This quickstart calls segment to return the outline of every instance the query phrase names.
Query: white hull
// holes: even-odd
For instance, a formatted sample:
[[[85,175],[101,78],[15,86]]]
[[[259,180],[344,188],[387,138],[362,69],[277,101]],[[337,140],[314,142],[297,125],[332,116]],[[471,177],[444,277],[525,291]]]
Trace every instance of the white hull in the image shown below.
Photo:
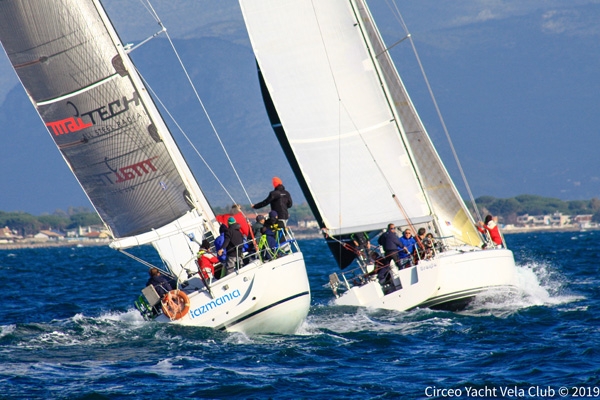
[[[189,280],[189,285],[182,289],[187,295],[190,301],[189,312],[178,320],[171,320],[163,314],[157,316],[156,321],[192,326],[207,327],[235,332],[243,332],[247,334],[266,333],[293,334],[308,315],[310,303],[310,289],[302,253],[296,252],[266,263],[254,262],[223,278],[213,282],[210,286],[212,298],[198,277]]]
[[[394,266],[394,283],[400,282],[402,288],[386,294],[376,278],[372,278],[364,285],[351,287],[334,300],[336,305],[362,306],[402,311],[420,307],[459,309],[478,294],[491,290],[516,291],[516,269],[512,252],[506,249],[481,250],[476,248],[465,248],[446,251],[431,260],[421,260],[417,266],[398,271]]]

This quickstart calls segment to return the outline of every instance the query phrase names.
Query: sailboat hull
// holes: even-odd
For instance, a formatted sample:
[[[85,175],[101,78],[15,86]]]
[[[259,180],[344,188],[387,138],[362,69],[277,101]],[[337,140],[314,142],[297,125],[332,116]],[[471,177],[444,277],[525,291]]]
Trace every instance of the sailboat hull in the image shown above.
[[[418,265],[407,269],[394,271],[395,291],[384,293],[384,289],[376,279],[368,281],[366,284],[353,286],[333,301],[338,305],[362,306],[402,311],[417,308],[430,308],[456,310],[463,308],[477,295],[491,291],[505,293],[517,292],[516,269],[512,252],[506,249],[482,250],[470,247],[466,247],[448,251],[440,254],[434,259],[420,261]]]
[[[190,280],[188,286],[182,289],[187,294],[190,304],[189,311],[181,319],[171,320],[163,314],[156,318],[157,321],[192,326],[199,326],[249,334],[264,333],[291,334],[295,333],[308,314],[310,303],[310,289],[302,253],[296,252],[266,263],[256,261],[225,277],[211,283],[209,293],[198,278]]]

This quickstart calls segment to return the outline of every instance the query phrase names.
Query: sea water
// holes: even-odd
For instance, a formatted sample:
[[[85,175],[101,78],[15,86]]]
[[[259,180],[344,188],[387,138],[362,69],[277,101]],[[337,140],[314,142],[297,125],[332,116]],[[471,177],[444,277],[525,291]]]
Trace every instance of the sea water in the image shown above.
[[[246,335],[203,328],[185,327],[143,321],[132,305],[148,278],[145,267],[106,247],[0,250],[0,270],[3,280],[0,313],[0,399],[164,399],[168,398],[259,399],[540,398],[600,397],[600,339],[599,246],[600,232],[506,234],[506,240],[517,260],[520,295],[508,298],[482,296],[460,313],[419,309],[407,312],[331,306],[332,292],[326,285],[329,273],[337,270],[330,253],[321,239],[299,241],[305,256],[312,292],[312,305],[308,318],[296,335]],[[151,248],[142,248],[140,254],[153,252]]]

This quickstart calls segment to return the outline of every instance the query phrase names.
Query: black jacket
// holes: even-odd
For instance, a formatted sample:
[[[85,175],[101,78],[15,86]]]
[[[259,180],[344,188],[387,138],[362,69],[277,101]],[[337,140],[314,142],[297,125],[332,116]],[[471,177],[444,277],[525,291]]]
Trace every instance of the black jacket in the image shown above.
[[[172,290],[171,286],[168,279],[165,276],[159,275],[155,276],[152,276],[147,282],[146,286],[153,285],[157,293],[161,298],[167,293]]]
[[[259,209],[264,207],[268,204],[270,204],[272,210],[276,211],[279,219],[287,220],[289,218],[288,209],[292,207],[293,203],[292,198],[289,192],[284,189],[286,188],[282,185],[278,185],[273,191],[271,191],[266,199],[258,203],[253,205],[253,209]]]
[[[242,244],[244,243],[244,239],[242,234],[240,230],[240,226],[237,222],[233,224],[229,225],[228,229],[225,232],[224,237],[223,248],[227,249],[227,254],[231,256],[235,256],[236,249],[238,253],[237,255],[238,257],[242,255]]]
[[[404,247],[404,245],[394,231],[387,231],[382,234],[378,240],[378,242],[383,248],[386,253],[398,251],[398,248]]]

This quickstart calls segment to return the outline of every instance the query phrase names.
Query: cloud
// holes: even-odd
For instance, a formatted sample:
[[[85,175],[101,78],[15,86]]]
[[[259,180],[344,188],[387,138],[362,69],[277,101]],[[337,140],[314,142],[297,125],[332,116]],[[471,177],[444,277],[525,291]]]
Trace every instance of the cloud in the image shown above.
[[[547,33],[561,34],[565,32],[577,24],[578,13],[574,11],[570,10],[550,10],[552,11],[545,12],[542,17],[542,30]]]
[[[600,28],[598,22],[599,9],[597,0],[571,0],[567,3],[562,0],[548,0],[544,2],[537,0],[505,1],[495,0],[474,0],[467,2],[449,3],[446,12],[446,26],[459,27],[494,20],[506,19],[515,17],[541,15],[541,28],[544,33],[551,34],[592,35],[600,34]]]
[[[467,15],[456,18],[454,22],[458,25],[462,25],[481,22],[484,22],[488,20],[498,19],[500,17],[490,9],[480,10],[476,15]]]
[[[543,33],[550,34],[564,34],[574,36],[583,36],[598,35],[600,32],[597,21],[597,13],[588,13],[582,14],[579,9],[556,9],[543,12],[541,28]]]

